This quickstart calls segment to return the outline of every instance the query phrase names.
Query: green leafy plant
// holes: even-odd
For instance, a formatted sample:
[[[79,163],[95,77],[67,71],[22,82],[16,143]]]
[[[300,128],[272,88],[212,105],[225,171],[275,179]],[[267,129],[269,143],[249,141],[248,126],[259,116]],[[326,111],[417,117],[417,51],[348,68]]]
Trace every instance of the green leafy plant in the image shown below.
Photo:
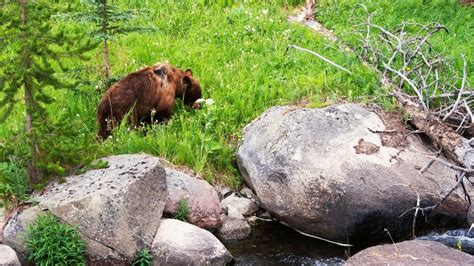
[[[150,250],[149,250],[145,248],[138,252],[138,253],[132,262],[132,265],[135,266],[149,266],[153,264],[153,257],[151,254]]]
[[[179,207],[177,212],[174,217],[175,219],[183,221],[187,221],[190,210],[188,206],[188,201],[187,203],[186,199],[183,198],[179,200]]]
[[[30,185],[28,176],[24,167],[22,167],[20,160],[15,156],[9,156],[9,162],[0,162],[0,205],[3,205],[6,211],[9,212],[16,208],[19,205],[28,200],[28,193],[30,190]]]
[[[457,243],[457,249],[461,251],[462,251],[462,244],[461,240],[458,240]]]
[[[81,238],[77,229],[68,225],[59,223],[51,213],[46,215],[40,215],[34,224],[29,224],[26,236],[26,246],[29,253],[29,260],[37,265],[85,265],[85,253],[86,247],[85,243]]]

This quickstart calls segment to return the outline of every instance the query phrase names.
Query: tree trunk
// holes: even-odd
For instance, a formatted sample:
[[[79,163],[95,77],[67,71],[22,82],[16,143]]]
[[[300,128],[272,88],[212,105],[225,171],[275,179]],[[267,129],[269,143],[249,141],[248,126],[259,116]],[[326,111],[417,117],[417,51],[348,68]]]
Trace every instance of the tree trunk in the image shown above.
[[[443,152],[448,159],[461,166],[467,168],[474,168],[474,154],[470,142],[452,129],[436,116],[427,114],[420,105],[410,100],[407,96],[400,92],[396,91],[395,96],[398,102],[402,105],[404,110],[411,116],[411,121],[415,127],[424,132],[430,139],[437,148],[442,148]]]
[[[316,0],[307,0],[306,2],[305,9],[304,14],[305,12],[305,19],[308,20],[314,20],[314,11],[316,4]]]
[[[109,55],[108,44],[107,39],[104,39],[104,47],[103,54],[104,60],[105,78],[107,82],[110,78],[110,72]]]
[[[108,21],[106,9],[107,5],[107,1],[103,0],[102,2],[101,0],[102,8],[102,25],[103,43],[103,52],[104,64],[105,78],[107,82],[108,82],[110,78],[110,74],[109,53],[108,44],[107,23],[107,19]]]
[[[474,0],[460,0],[460,2],[459,0],[460,4],[467,5],[474,5]]]
[[[25,73],[23,77],[24,96],[25,104],[25,119],[26,117],[25,126],[25,132],[27,137],[30,138],[29,148],[29,152],[31,157],[27,164],[28,172],[30,179],[32,183],[38,183],[41,179],[39,171],[36,164],[38,153],[38,147],[37,142],[35,137],[32,133],[33,125],[33,120],[32,113],[34,109],[33,97],[31,80],[28,73],[31,64],[30,51],[28,42],[24,31],[20,32],[20,37],[23,41],[23,49],[22,54],[23,66]],[[27,0],[20,0],[20,22],[23,27],[27,24]]]

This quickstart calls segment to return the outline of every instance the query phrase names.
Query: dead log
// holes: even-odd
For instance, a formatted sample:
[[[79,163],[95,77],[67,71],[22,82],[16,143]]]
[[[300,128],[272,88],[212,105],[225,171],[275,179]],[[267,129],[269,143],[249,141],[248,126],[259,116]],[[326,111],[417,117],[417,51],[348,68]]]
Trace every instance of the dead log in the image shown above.
[[[441,148],[446,157],[453,162],[465,168],[474,168],[474,151],[470,144],[470,141],[457,133],[450,127],[445,124],[442,120],[435,116],[425,112],[421,106],[413,101],[403,93],[397,91],[394,95],[405,111],[410,115],[412,124],[426,135],[432,142],[436,148]]]

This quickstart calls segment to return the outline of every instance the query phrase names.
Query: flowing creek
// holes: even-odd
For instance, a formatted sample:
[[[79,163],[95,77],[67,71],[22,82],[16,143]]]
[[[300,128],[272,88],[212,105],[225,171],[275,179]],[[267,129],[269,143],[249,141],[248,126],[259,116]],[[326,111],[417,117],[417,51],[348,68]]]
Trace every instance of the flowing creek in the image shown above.
[[[289,228],[277,222],[267,222],[259,221],[256,226],[252,226],[252,232],[251,236],[245,239],[237,241],[225,241],[224,244],[235,258],[235,265],[342,265],[346,260],[348,254],[354,255],[359,249],[341,247],[308,237],[304,236]],[[468,229],[458,229],[439,234],[433,232],[417,238],[419,239],[439,241],[456,249],[459,241],[463,251],[474,255],[474,229],[467,235]]]

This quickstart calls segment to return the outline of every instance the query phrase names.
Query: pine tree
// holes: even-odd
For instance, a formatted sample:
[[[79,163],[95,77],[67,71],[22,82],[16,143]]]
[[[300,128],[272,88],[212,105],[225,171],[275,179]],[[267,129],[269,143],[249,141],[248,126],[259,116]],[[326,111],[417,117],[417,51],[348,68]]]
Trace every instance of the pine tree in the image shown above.
[[[47,124],[48,118],[44,108],[54,100],[47,92],[52,89],[62,89],[72,87],[75,83],[68,82],[58,77],[57,72],[67,71],[64,60],[69,60],[73,57],[80,57],[84,52],[93,48],[89,42],[83,43],[83,37],[76,34],[66,34],[61,30],[53,27],[55,21],[53,16],[59,12],[63,5],[44,0],[18,0],[16,1],[3,1],[1,6],[2,10],[0,17],[0,48],[2,52],[0,59],[0,112],[1,110],[0,121],[4,121],[8,117],[15,106],[23,104],[25,111],[25,134],[28,140],[29,152],[27,160],[28,174],[32,183],[38,183],[41,179],[41,173],[37,164],[42,152],[39,143],[39,136],[41,136],[41,130]]]
[[[84,12],[79,13],[76,17],[82,22],[93,23],[94,29],[89,34],[96,38],[101,40],[103,44],[103,55],[105,79],[109,81],[111,76],[110,72],[109,51],[109,41],[112,41],[118,35],[134,32],[152,31],[153,27],[146,26],[140,27],[126,26],[127,23],[136,17],[137,11],[132,9],[122,10],[117,7],[112,5],[105,0],[82,0],[88,5],[88,9]]]

